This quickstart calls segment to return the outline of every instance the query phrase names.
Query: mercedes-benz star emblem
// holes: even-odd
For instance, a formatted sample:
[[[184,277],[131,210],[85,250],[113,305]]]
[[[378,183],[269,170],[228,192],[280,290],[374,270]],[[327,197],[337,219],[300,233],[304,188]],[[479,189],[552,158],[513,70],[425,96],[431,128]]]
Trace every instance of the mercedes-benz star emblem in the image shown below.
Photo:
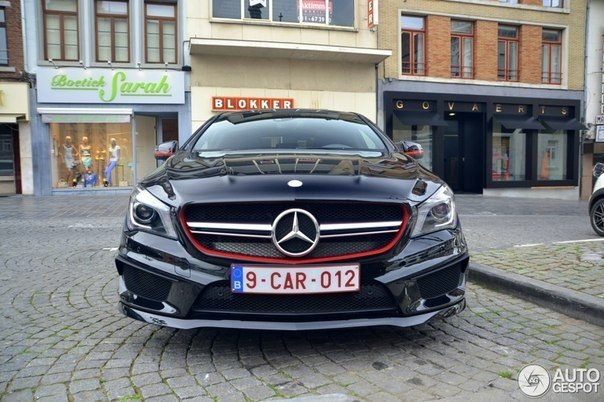
[[[300,257],[308,254],[317,246],[319,239],[319,224],[312,214],[302,209],[293,208],[285,211],[278,215],[274,221],[272,227],[272,240],[276,248],[282,253],[291,257]]]

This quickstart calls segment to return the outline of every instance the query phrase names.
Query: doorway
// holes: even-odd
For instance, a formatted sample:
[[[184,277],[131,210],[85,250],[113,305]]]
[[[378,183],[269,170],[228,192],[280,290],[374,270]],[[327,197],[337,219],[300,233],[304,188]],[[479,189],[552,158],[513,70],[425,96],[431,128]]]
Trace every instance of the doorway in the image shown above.
[[[481,194],[484,186],[484,121],[483,114],[473,113],[452,113],[445,117],[447,124],[444,128],[444,171],[443,178],[454,192]]]

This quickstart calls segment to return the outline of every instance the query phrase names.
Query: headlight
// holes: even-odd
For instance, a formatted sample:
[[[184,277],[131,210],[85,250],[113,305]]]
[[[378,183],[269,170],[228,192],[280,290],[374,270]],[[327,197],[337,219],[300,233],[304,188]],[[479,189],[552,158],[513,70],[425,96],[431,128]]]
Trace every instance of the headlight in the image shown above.
[[[417,219],[411,235],[413,237],[422,235],[444,229],[451,229],[456,227],[457,223],[456,212],[453,193],[448,186],[443,185],[436,193],[417,207]]]
[[[147,231],[176,239],[177,235],[173,225],[169,206],[163,203],[146,190],[136,187],[131,195],[128,213],[127,224],[128,229],[133,230],[140,230]]]

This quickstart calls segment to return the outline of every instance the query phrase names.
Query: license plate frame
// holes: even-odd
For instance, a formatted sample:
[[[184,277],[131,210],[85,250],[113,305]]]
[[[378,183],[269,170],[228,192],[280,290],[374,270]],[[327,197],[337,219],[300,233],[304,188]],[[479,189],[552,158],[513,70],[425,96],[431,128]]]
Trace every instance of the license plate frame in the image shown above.
[[[260,294],[283,295],[318,294],[360,292],[360,264],[354,263],[333,265],[329,264],[321,265],[257,265],[245,264],[232,264],[230,275],[231,292],[237,294]],[[247,275],[251,272],[255,279],[255,285],[250,287],[252,281]]]

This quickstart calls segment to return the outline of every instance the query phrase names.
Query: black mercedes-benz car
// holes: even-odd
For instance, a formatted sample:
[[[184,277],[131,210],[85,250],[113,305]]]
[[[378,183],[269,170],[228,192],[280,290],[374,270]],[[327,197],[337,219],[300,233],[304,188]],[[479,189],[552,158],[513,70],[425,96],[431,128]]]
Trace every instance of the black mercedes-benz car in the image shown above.
[[[406,145],[397,146],[366,118],[358,114],[318,110],[276,110],[223,113],[210,119],[177,150],[160,146],[157,155],[175,154],[139,184],[132,193],[116,264],[119,275],[120,309],[127,316],[150,323],[177,328],[218,327],[287,330],[301,330],[383,325],[407,327],[456,314],[465,308],[465,290],[469,255],[456,211],[453,193],[444,182],[404,153]],[[410,151],[418,155],[417,145]]]

